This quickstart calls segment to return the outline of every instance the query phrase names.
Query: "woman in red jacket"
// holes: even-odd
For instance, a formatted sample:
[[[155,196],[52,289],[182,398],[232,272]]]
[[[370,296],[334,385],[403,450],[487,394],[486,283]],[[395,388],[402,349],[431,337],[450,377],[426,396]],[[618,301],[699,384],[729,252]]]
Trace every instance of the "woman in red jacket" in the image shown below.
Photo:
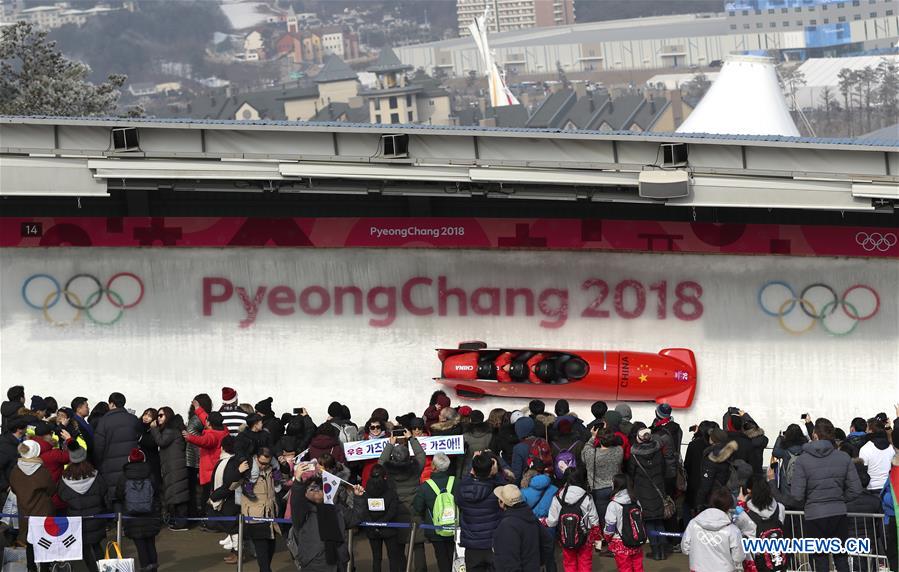
[[[204,506],[208,500],[214,467],[219,460],[221,453],[221,442],[229,433],[223,422],[223,418],[220,412],[208,413],[194,400],[195,413],[206,428],[198,435],[192,435],[182,430],[183,438],[189,443],[196,445],[200,450],[199,482],[202,488],[202,502]]]

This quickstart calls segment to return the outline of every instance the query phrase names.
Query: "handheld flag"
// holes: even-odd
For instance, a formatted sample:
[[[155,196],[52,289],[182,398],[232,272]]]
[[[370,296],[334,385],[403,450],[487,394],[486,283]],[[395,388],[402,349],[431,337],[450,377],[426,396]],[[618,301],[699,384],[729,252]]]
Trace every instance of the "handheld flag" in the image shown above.
[[[338,491],[342,481],[340,478],[326,471],[322,471],[322,487],[324,495],[324,503],[327,504],[333,505]]]

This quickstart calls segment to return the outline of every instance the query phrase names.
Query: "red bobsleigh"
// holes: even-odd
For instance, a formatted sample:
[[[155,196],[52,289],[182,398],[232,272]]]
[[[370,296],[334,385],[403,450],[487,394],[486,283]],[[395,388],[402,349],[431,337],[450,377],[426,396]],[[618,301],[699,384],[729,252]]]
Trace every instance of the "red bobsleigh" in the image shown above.
[[[665,402],[678,409],[691,406],[696,387],[697,375],[695,356],[691,350],[679,348],[663,349],[658,354],[618,351],[500,348],[489,348],[482,342],[464,342],[455,349],[437,349],[441,365],[441,377],[435,378],[438,383],[454,388],[459,395],[468,398],[479,398],[485,396],[558,399]]]

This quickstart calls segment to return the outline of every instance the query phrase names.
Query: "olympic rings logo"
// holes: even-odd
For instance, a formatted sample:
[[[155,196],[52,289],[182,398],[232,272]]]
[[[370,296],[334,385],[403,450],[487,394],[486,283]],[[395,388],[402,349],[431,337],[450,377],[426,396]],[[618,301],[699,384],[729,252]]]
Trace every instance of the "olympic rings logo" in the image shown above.
[[[111,326],[120,320],[126,310],[133,308],[141,302],[145,292],[144,283],[136,274],[129,272],[118,272],[110,277],[104,284],[98,277],[87,273],[75,274],[62,285],[55,277],[43,273],[33,274],[24,281],[21,290],[22,299],[31,308],[42,312],[44,318],[48,323],[58,326],[67,326],[78,321],[83,312],[91,322],[104,326]],[[136,284],[138,291],[131,301],[126,302],[123,296],[112,288],[115,282],[130,279]],[[58,320],[51,316],[51,310],[62,301],[74,310],[74,316],[67,321]],[[118,311],[109,319],[100,319],[93,310],[105,299]],[[36,300],[29,296],[29,287],[36,282],[48,282],[52,289],[48,294],[39,296]],[[94,290],[82,300],[75,288],[76,282],[93,282]]]
[[[776,280],[767,282],[760,288],[757,298],[761,310],[769,316],[777,318],[782,329],[793,335],[801,335],[811,330],[819,323],[826,332],[835,336],[844,336],[853,332],[862,321],[869,320],[877,314],[880,308],[879,294],[870,286],[863,284],[852,285],[839,296],[833,287],[823,283],[814,283],[805,287],[798,295],[791,285],[783,281]],[[807,326],[799,328],[788,325],[785,318],[797,308],[810,320]],[[833,327],[834,317],[839,317],[838,309],[851,321],[850,327],[839,330]],[[823,304],[819,301],[816,306],[811,293],[820,290],[826,297]],[[860,295],[868,297],[870,301],[866,307],[861,305]],[[859,306],[863,307],[865,314],[860,313]],[[779,294],[775,293],[775,289],[783,291]],[[854,295],[853,302],[849,300]],[[774,298],[773,305],[770,298]]]
[[[866,251],[870,252],[877,250],[881,252],[885,252],[895,246],[899,240],[896,234],[892,233],[888,233],[884,234],[875,232],[869,234],[865,232],[858,232],[855,236],[855,242]]]

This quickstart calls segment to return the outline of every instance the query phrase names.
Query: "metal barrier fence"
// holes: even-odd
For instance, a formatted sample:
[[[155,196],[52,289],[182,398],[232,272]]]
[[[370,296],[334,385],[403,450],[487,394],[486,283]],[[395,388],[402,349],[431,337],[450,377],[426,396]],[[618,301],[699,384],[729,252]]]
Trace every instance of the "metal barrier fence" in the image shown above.
[[[869,554],[861,555],[849,555],[850,571],[855,572],[889,572],[889,567],[886,549],[887,536],[884,515],[875,513],[848,513],[849,523],[848,538],[865,538],[869,540],[871,549]],[[291,519],[277,518],[235,517],[212,517],[178,518],[183,521],[216,522],[238,522],[237,567],[238,572],[243,572],[244,554],[244,524],[249,523],[267,523],[292,524]],[[373,527],[411,529],[410,540],[406,546],[406,572],[411,572],[414,564],[414,538],[417,530],[456,530],[452,526],[441,527],[427,524],[391,522],[386,523],[362,521],[355,526],[362,528]],[[787,510],[785,514],[784,533],[787,538],[805,538],[804,512]],[[108,513],[81,517],[116,520],[116,540],[121,547],[122,541],[124,520],[147,518],[130,516],[119,513]],[[789,555],[788,572],[810,572],[812,567],[809,555],[803,554]],[[354,529],[349,529],[347,539],[350,558],[347,567],[347,572],[354,570]],[[652,534],[674,539],[682,538],[682,533],[666,532],[658,532]],[[0,518],[17,518],[18,514],[0,514]],[[829,555],[829,569],[835,569],[833,558]]]

